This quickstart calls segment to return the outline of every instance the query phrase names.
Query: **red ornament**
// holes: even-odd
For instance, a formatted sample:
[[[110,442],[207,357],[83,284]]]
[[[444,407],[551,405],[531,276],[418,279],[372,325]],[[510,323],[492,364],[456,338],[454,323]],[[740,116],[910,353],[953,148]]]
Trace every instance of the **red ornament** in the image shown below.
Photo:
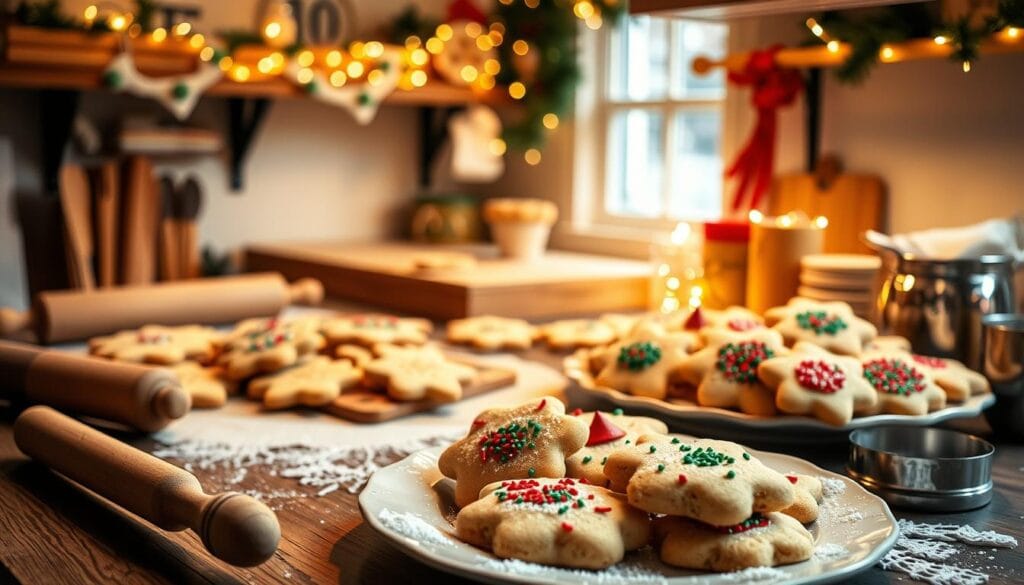
[[[707,321],[703,317],[700,307],[698,305],[691,313],[684,324],[684,330],[698,330],[707,325]]]
[[[586,446],[592,446],[607,443],[619,439],[626,435],[626,432],[613,424],[599,411],[595,411],[590,427],[589,436]]]

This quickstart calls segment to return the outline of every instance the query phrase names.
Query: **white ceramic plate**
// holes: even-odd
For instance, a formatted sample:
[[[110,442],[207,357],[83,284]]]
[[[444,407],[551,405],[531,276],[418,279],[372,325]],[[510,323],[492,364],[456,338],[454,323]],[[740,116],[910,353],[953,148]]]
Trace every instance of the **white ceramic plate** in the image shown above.
[[[576,384],[570,384],[566,391],[570,404],[582,403],[591,408],[595,397],[610,405],[628,410],[630,414],[647,414],[663,420],[674,430],[706,437],[761,444],[767,440],[774,444],[806,444],[811,441],[845,442],[851,430],[882,425],[929,426],[951,419],[975,417],[996,401],[993,394],[973,396],[968,400],[922,416],[883,414],[855,418],[842,427],[830,425],[811,417],[791,416],[760,417],[726,409],[701,406],[684,399],[661,400],[647,397],[636,396],[596,384],[587,367],[582,353],[578,352],[564,359],[564,372]]]
[[[811,560],[770,570],[755,569],[747,573],[712,574],[675,569],[662,563],[650,548],[628,554],[623,562],[605,571],[581,571],[561,569],[516,561],[505,561],[456,539],[452,522],[456,512],[453,501],[453,482],[443,477],[436,466],[443,447],[434,447],[416,453],[375,473],[358,498],[364,519],[375,529],[412,557],[443,571],[486,582],[555,584],[568,582],[614,584],[663,583],[667,585],[717,585],[744,583],[767,577],[773,583],[814,584],[840,581],[875,564],[893,545],[897,536],[897,523],[885,503],[848,478],[825,471],[803,460],[788,456],[751,450],[763,463],[783,473],[798,473],[822,477],[829,484],[842,486],[826,496],[818,521],[808,527],[816,541],[816,553]]]

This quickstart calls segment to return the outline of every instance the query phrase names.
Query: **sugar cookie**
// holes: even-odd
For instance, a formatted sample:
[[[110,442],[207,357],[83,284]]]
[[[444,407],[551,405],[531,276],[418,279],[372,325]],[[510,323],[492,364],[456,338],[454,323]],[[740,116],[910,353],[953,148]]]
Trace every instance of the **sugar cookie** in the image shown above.
[[[212,367],[205,367],[196,362],[186,361],[167,367],[177,375],[182,387],[191,397],[193,409],[218,408],[226,403],[228,395],[235,392],[237,385],[225,379],[222,368],[216,366]]]
[[[685,333],[658,333],[657,329],[651,329],[649,335],[638,332],[633,334],[626,340],[615,343],[606,350],[603,357],[599,358],[602,368],[595,378],[596,384],[636,395],[662,399],[666,397],[674,372],[684,361],[695,342],[693,336]]]
[[[771,308],[764,314],[769,323],[773,323],[772,328],[783,334],[787,345],[792,345],[798,341],[810,341],[834,353],[855,356],[861,355],[865,345],[877,336],[877,329],[870,322],[855,316],[849,304],[838,302],[821,302],[795,297],[785,306]]]
[[[586,423],[590,429],[586,445],[566,459],[566,476],[583,479],[594,485],[606,486],[607,479],[604,474],[603,469],[608,455],[620,447],[634,443],[641,435],[651,433],[666,433],[668,430],[666,424],[654,418],[630,416],[620,414],[597,411],[593,412],[572,413],[580,420]]]
[[[968,368],[962,363],[957,360],[927,356],[916,354],[911,354],[911,359],[915,368],[919,369],[932,376],[938,386],[943,389],[950,401],[961,402],[975,395],[989,393],[991,388],[985,376]]]
[[[794,486],[795,501],[792,505],[782,510],[782,513],[792,517],[805,525],[815,521],[819,514],[819,506],[823,498],[823,486],[821,481],[817,478],[802,474],[786,474],[785,476]]]
[[[469,366],[450,361],[440,351],[433,347],[379,347],[381,352],[380,356],[365,364],[364,369],[365,381],[369,386],[385,388],[389,396],[395,400],[406,402],[426,399],[438,402],[453,402],[462,398],[462,385],[472,379],[476,374],[476,370]]]
[[[813,536],[796,519],[781,513],[756,514],[732,526],[711,526],[686,518],[668,517],[660,518],[654,522],[655,537],[662,561],[670,565],[691,569],[729,572],[754,567],[767,567],[796,563],[809,559],[813,553],[814,547]]]
[[[450,321],[447,326],[447,340],[452,343],[474,346],[479,349],[492,351],[504,349],[526,349],[531,346],[537,333],[535,328],[524,320],[493,316],[479,316]]]
[[[295,364],[301,357],[314,353],[324,346],[324,339],[319,333],[319,320],[314,318],[302,318],[286,321],[274,319],[251,319],[240,322],[227,337],[224,352],[219,359],[219,363],[225,367],[225,375],[230,380],[240,380],[261,373],[270,373]]]
[[[328,404],[338,397],[342,390],[356,385],[362,376],[348,361],[336,361],[324,356],[315,356],[306,359],[293,366],[268,375],[255,378],[248,384],[247,395],[252,400],[262,401],[264,408],[271,410],[283,409],[299,405],[314,407]]]
[[[921,368],[916,367],[913,359],[902,352],[873,352],[861,357],[864,377],[877,392],[878,402],[868,413],[878,413],[912,415],[923,415],[946,406],[946,394],[935,382],[931,374]]]
[[[165,365],[176,364],[188,360],[206,363],[212,360],[218,352],[223,335],[212,328],[195,325],[172,327],[156,325],[148,325],[136,330],[122,331],[110,336],[97,337],[89,340],[89,352],[96,356],[119,361]]]
[[[604,321],[596,319],[572,319],[557,321],[545,324],[538,328],[538,338],[544,340],[551,349],[562,350],[580,347],[590,347],[606,345],[614,341],[618,336],[616,330],[610,325]]]
[[[433,325],[428,320],[416,318],[401,318],[389,314],[350,314],[323,320],[322,332],[331,346],[342,344],[356,344],[368,347],[381,343],[400,345],[421,345],[427,342]]]

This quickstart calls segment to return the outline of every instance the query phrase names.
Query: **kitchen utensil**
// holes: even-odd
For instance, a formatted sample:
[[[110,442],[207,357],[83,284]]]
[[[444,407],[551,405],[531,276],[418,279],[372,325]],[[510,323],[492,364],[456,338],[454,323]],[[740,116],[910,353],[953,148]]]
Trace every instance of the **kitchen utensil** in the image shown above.
[[[134,156],[129,158],[125,164],[125,169],[121,251],[122,255],[122,283],[128,285],[148,284],[156,280],[157,237],[159,216],[160,212],[159,193],[155,181],[152,162],[147,156]]]
[[[982,318],[983,335],[982,348],[982,372],[989,381],[996,397],[996,405],[985,412],[987,420],[995,433],[999,436],[1019,441],[1024,440],[1024,314],[992,314]]]
[[[74,287],[87,291],[96,288],[92,265],[93,255],[92,210],[91,193],[87,174],[83,167],[69,164],[62,167],[60,171],[60,196],[64,219],[70,278]]]
[[[824,235],[823,251],[827,253],[863,253],[868,251],[860,238],[863,232],[870,229],[879,230],[885,224],[886,190],[883,182],[878,176],[863,174],[843,174],[836,159],[823,158],[815,173],[802,173],[780,176],[774,183],[767,210],[767,215],[783,215],[792,211],[803,211],[808,217],[825,216],[829,223]]]
[[[86,293],[70,291],[45,291],[36,295],[31,311],[21,312],[5,308],[0,310],[0,338],[28,330],[34,331],[41,344],[76,340],[156,323],[169,326],[198,323],[213,324],[233,322],[244,318],[273,316],[289,304],[319,304],[323,297],[323,288],[319,281],[303,278],[289,285],[278,273],[262,273],[141,286],[104,289]]]
[[[182,388],[176,376],[168,370],[121,362],[101,360],[63,352],[47,350],[31,345],[0,341],[0,395],[7,399],[24,400],[127,425],[148,432],[160,430],[189,411],[191,403],[190,396]]]
[[[188,528],[198,534],[207,550],[220,559],[237,566],[255,566],[269,559],[275,553],[280,537],[280,527],[274,512],[250,496],[232,492],[206,495],[196,477],[182,469],[123,443],[45,406],[36,406],[23,412],[14,423],[14,438],[18,448],[28,456],[106,499],[165,530],[178,531]]]
[[[908,256],[886,256],[882,272],[883,279],[877,302],[881,327],[887,333],[909,338],[915,353],[957,359],[976,371],[981,369],[982,317],[988,314],[1014,311],[1013,259],[1007,256],[983,256],[977,259],[931,260]]]
[[[202,198],[201,188],[195,177],[189,176],[178,193],[178,218],[179,272],[185,278],[198,278],[200,274],[200,254],[198,244],[197,226],[196,221],[201,210]]]
[[[159,268],[160,280],[165,281],[179,280],[182,276],[181,272],[180,249],[178,222],[180,207],[173,181],[170,177],[164,176],[159,180],[158,184],[161,195],[161,205],[162,211],[160,224],[159,243]]]
[[[120,180],[117,162],[110,161],[102,164],[93,174],[93,195],[98,279],[98,286],[106,288],[116,285],[118,278],[118,233],[120,209]]]
[[[948,512],[974,509],[988,504],[992,495],[991,463],[995,449],[990,443],[974,436],[946,429],[896,427],[885,426],[853,431],[850,435],[850,450],[848,464],[849,475],[894,506]]]

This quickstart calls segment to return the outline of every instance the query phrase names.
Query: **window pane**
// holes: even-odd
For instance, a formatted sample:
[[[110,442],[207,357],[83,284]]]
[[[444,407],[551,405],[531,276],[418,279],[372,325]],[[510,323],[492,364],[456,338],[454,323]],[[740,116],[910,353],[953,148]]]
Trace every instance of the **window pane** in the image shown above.
[[[611,50],[612,69],[609,88],[612,98],[618,100],[654,100],[663,99],[667,96],[669,83],[670,20],[645,16],[632,16],[625,19],[612,35]]]
[[[612,119],[610,128],[607,171],[608,190],[606,194],[606,210],[612,214],[655,218],[664,215],[663,203],[664,157],[662,131],[665,122],[659,112],[640,109],[618,111]]]
[[[673,173],[669,215],[675,218],[698,219],[716,218],[720,215],[723,178],[723,166],[720,154],[721,112],[716,110],[689,110],[677,112],[673,123],[675,135],[675,150],[672,155],[671,173]]]
[[[722,68],[717,68],[709,75],[700,76],[694,73],[691,66],[693,59],[698,56],[704,56],[717,60],[725,57],[728,28],[726,24],[681,20],[677,20],[672,23],[678,59],[675,58],[672,93],[674,97],[687,98],[715,98],[724,97],[725,87],[725,78]]]

